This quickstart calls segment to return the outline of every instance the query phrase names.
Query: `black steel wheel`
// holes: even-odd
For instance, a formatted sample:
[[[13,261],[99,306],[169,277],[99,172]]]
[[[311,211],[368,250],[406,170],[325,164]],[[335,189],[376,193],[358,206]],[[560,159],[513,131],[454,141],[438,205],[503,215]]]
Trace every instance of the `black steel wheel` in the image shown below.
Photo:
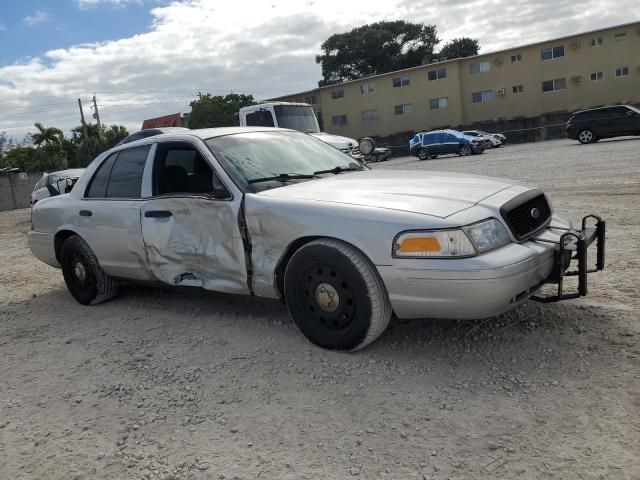
[[[295,253],[288,264],[285,275],[285,296],[290,314],[302,333],[314,344],[327,349],[350,351],[359,349],[374,341],[384,330],[388,324],[391,314],[391,308],[387,293],[378,274],[367,258],[360,252],[343,242],[327,239],[321,239],[306,244]]]
[[[80,303],[86,305],[100,303],[109,299],[116,295],[118,286],[116,281],[104,273],[99,264],[98,260],[86,242],[78,236],[73,236],[64,241],[60,255],[60,261],[65,282],[72,296]]]

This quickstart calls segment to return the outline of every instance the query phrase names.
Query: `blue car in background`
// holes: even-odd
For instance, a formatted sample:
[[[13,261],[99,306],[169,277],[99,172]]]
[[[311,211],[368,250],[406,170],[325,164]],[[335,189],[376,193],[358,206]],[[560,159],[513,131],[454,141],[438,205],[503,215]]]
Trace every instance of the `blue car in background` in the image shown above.
[[[465,135],[458,131],[454,130],[437,130],[433,131],[417,133],[409,142],[410,154],[416,156],[421,160],[426,160],[430,158],[435,158],[439,155],[446,154],[457,154],[462,156],[482,153],[485,148],[484,141],[481,139]]]

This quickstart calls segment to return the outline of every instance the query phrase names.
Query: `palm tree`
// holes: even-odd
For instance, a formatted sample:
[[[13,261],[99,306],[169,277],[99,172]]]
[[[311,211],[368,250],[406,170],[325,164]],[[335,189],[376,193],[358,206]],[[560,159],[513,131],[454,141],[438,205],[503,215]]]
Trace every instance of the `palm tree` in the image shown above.
[[[43,145],[48,145],[54,143],[60,144],[64,137],[63,133],[60,129],[53,127],[44,127],[40,122],[36,122],[35,125],[39,132],[32,135],[33,143],[38,146]]]

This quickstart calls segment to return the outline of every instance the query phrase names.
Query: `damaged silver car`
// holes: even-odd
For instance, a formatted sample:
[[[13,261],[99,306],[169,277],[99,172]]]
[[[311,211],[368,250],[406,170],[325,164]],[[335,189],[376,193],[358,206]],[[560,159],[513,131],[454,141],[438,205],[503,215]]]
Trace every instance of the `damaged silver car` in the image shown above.
[[[550,302],[587,294],[587,274],[604,267],[604,221],[594,216],[585,217],[580,230],[554,214],[544,192],[507,180],[455,173],[375,170],[305,133],[273,128],[221,128],[168,133],[119,146],[95,158],[70,193],[40,201],[33,208],[29,244],[34,255],[45,263],[61,268],[67,287],[77,302],[94,305],[116,296],[119,285],[133,281],[199,287],[217,291],[284,299],[295,323],[311,342],[325,348],[351,351],[367,346],[383,333],[393,313],[400,318],[483,318],[504,313],[530,298]],[[567,294],[563,279],[568,275],[578,275],[578,290]],[[557,284],[557,292],[543,297],[536,293],[545,282]],[[597,244],[596,262],[588,262],[587,251],[590,244]]]

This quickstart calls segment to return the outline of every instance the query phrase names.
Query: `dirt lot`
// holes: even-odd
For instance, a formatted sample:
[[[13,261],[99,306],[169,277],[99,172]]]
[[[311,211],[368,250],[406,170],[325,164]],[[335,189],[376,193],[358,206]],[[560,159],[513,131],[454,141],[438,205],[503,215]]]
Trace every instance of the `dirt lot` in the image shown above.
[[[583,213],[600,213],[609,221],[607,271],[593,276],[589,298],[553,305],[528,304],[506,316],[483,321],[395,321],[378,342],[357,354],[335,354],[313,347],[302,338],[279,302],[217,294],[196,290],[161,290],[144,287],[126,288],[116,300],[96,307],[81,307],[68,294],[59,271],[36,262],[24,244],[30,218],[28,210],[0,213],[0,477],[8,479],[342,479],[346,478],[429,479],[553,478],[558,479],[640,479],[640,286],[640,140],[616,140],[583,147],[568,141],[512,146],[467,158],[445,157],[423,163],[408,157],[374,166],[380,168],[452,170],[510,177],[540,185],[552,196],[556,210],[577,221]]]

